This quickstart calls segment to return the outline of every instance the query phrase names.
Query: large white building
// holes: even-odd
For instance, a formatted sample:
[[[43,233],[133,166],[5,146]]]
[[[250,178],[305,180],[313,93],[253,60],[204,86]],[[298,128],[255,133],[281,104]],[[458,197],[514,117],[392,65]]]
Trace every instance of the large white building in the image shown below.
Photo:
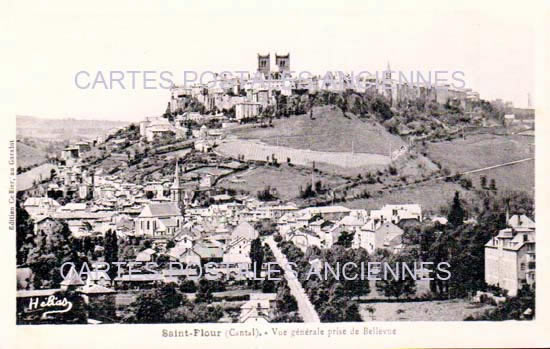
[[[246,118],[250,118],[255,117],[259,115],[260,111],[261,104],[257,103],[247,102],[243,103],[239,103],[235,105],[235,116],[237,120],[240,120]]]
[[[169,237],[174,236],[177,231],[183,226],[183,217],[178,206],[174,201],[169,203],[156,203],[145,206],[140,214],[136,219],[136,223],[135,227],[136,231],[136,235],[141,236],[146,235],[152,237]]]
[[[515,296],[518,290],[525,285],[532,285],[535,281],[535,267],[536,263],[535,244],[535,231],[534,222],[524,215],[520,216],[515,215],[508,222],[509,227],[500,231],[499,234],[486,243],[485,248],[485,280],[488,284],[497,286],[508,291],[509,296]]]

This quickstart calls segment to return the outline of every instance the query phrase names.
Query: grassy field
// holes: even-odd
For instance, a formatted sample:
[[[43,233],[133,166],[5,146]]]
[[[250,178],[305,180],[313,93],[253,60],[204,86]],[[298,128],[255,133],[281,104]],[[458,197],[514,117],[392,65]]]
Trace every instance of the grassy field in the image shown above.
[[[470,135],[464,140],[460,138],[450,141],[431,143],[427,144],[427,153],[430,158],[440,163],[443,167],[447,168],[452,172],[460,172],[499,164],[531,157],[534,157],[534,138],[525,136],[500,136],[488,134],[481,134],[479,135]]]
[[[256,195],[257,191],[262,190],[268,185],[277,189],[278,197],[283,200],[291,200],[298,197],[300,185],[303,189],[307,184],[311,183],[311,172],[305,169],[301,169],[282,165],[278,168],[270,167],[261,167],[253,168],[237,175],[231,175],[221,180],[217,185],[222,187],[249,191],[252,195]],[[315,180],[321,180],[324,184],[337,185],[344,183],[344,180],[330,176],[316,174]]]
[[[360,312],[364,321],[461,321],[471,315],[478,315],[495,307],[485,304],[481,305],[471,303],[466,300],[449,300],[447,301],[404,302],[392,302],[368,303],[360,305]],[[372,318],[366,307],[373,307],[375,310]]]
[[[25,190],[31,188],[34,180],[38,181],[43,180],[50,177],[51,169],[57,169],[57,166],[50,164],[43,164],[17,176],[16,180],[17,180],[16,186],[18,191]]]
[[[472,192],[465,191],[458,184],[447,182],[439,181],[398,189],[387,189],[381,194],[368,199],[364,199],[349,201],[345,202],[343,205],[350,208],[373,209],[377,209],[387,204],[400,204],[413,203],[420,204],[423,210],[437,212],[440,207],[448,204],[453,198],[455,191],[459,191],[462,198],[468,199],[473,196]]]
[[[448,168],[452,173],[461,172],[479,168],[487,167],[517,160],[534,157],[534,137],[516,135],[510,136],[499,136],[486,134],[469,136],[465,140],[457,139],[450,141],[435,143],[430,143],[427,147],[428,156],[435,161],[439,162],[444,168]],[[479,187],[481,176],[486,176],[489,184],[490,179],[495,179],[497,188],[501,190],[518,190],[525,191],[534,195],[534,161],[530,161],[488,170],[464,176],[472,180],[474,186]]]
[[[268,145],[255,140],[233,139],[226,139],[215,149],[222,154],[229,156],[236,157],[240,154],[244,156],[246,160],[260,160],[265,161],[267,157],[271,157],[273,153],[280,163],[286,162],[289,157],[292,163],[305,166],[310,166],[314,160],[316,164],[326,164],[335,166],[335,173],[338,169],[353,168],[363,168],[384,166],[389,164],[389,157],[378,154],[356,153],[313,151],[307,151],[281,146]]]
[[[521,191],[525,191],[534,197],[535,187],[535,162],[534,160],[494,169],[463,176],[471,179],[474,185],[479,188],[481,180],[481,176],[485,176],[487,179],[487,183],[489,183],[491,179],[494,179],[498,190]]]
[[[264,128],[251,128],[235,130],[234,134],[243,139],[258,139],[267,144],[283,146],[296,149],[306,149],[324,152],[350,152],[363,153],[376,154],[388,156],[391,147],[394,151],[405,144],[400,137],[391,134],[381,125],[374,121],[362,120],[350,113],[344,114],[339,108],[328,106],[314,108],[311,119],[309,114],[274,120],[274,127]]]

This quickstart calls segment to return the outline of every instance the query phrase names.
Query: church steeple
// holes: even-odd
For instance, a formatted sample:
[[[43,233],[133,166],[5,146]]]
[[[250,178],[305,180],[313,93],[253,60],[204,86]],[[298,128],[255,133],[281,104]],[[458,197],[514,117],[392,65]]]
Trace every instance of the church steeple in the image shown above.
[[[179,160],[180,159],[176,158],[175,166],[174,181],[172,187],[173,188],[179,188],[180,186],[179,169],[179,163],[178,165]]]
[[[183,200],[182,193],[182,188],[180,184],[179,167],[179,163],[178,165],[179,160],[180,159],[176,158],[175,169],[174,177],[174,181],[170,189],[171,197],[171,201],[174,202],[179,203]]]
[[[386,71],[384,71],[383,75],[385,80],[391,80],[392,78],[392,74],[389,61],[387,63],[387,67]]]

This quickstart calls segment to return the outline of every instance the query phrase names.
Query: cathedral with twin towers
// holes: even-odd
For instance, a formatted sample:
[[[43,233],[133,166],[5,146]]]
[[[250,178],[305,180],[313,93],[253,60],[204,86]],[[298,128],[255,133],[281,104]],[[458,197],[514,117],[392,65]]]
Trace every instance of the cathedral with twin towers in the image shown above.
[[[286,72],[290,72],[290,54],[288,53],[285,55],[279,55],[275,52],[275,65],[278,69],[274,72],[282,73]],[[258,67],[257,71],[265,75],[269,75],[272,73],[271,68],[271,59],[269,53],[265,55],[259,54],[257,55],[258,59]]]

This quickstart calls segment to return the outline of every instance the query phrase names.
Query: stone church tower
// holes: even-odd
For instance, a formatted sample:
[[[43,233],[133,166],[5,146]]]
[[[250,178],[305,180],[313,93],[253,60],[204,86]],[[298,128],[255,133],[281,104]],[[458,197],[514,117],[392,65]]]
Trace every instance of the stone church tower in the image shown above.
[[[275,54],[275,63],[278,68],[279,72],[286,72],[290,71],[290,56],[289,54],[285,55],[279,55]]]
[[[171,199],[172,202],[178,203],[178,206],[182,206],[183,202],[183,198],[184,190],[180,183],[179,170],[180,170],[178,162],[178,159],[176,159],[174,181],[170,189]]]
[[[263,75],[268,75],[270,72],[270,54],[264,55],[258,54],[258,72],[265,74]]]

